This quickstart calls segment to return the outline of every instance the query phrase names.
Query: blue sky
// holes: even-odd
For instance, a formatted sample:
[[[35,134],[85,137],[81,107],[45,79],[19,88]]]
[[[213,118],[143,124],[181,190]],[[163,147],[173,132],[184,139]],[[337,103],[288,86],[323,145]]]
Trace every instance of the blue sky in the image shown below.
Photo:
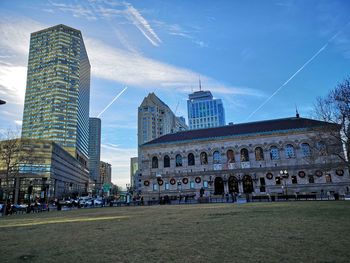
[[[30,33],[51,26],[62,23],[82,31],[92,69],[90,115],[96,117],[124,87],[129,87],[102,115],[102,160],[112,163],[114,182],[123,187],[129,180],[129,159],[137,154],[137,107],[149,92],[154,92],[174,110],[179,102],[177,114],[187,117],[186,101],[189,91],[198,89],[198,76],[201,77],[203,89],[210,89],[215,97],[223,99],[226,113],[226,121],[235,123],[293,116],[296,104],[302,116],[310,116],[315,98],[323,95],[350,74],[350,1],[267,1],[159,1],[118,1],[100,0],[78,1],[32,1],[1,0],[0,5],[0,97],[9,103],[1,107],[0,126],[1,133],[11,127],[20,126],[22,119]],[[269,99],[267,103],[252,115],[254,111]],[[279,92],[270,97],[280,87]],[[288,83],[282,86],[289,79]],[[297,74],[290,79],[299,70]]]

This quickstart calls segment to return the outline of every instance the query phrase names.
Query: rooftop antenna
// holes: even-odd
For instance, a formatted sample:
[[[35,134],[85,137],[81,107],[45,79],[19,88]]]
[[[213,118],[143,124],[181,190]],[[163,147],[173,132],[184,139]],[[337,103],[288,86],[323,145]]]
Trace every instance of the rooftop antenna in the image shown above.
[[[199,76],[199,88],[201,92],[201,83],[200,74]]]
[[[297,106],[295,103],[296,113],[296,118],[299,118],[300,117]]]

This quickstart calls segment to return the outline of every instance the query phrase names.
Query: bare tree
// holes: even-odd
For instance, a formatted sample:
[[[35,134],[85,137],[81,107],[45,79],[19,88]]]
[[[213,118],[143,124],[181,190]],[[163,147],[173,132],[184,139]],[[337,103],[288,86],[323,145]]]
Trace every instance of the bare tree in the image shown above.
[[[19,133],[12,130],[8,130],[6,134],[1,138],[4,139],[0,141],[0,177],[5,179],[5,184],[3,184],[2,188],[5,194],[4,199],[7,200],[11,191],[16,190],[16,180],[20,172],[20,165],[27,164],[32,162],[32,149],[24,146],[21,140],[18,135]],[[17,194],[15,192],[15,197]]]
[[[350,105],[350,76],[344,80],[344,81],[340,83],[323,98],[321,97],[317,98],[315,105],[315,114],[318,119],[338,125],[340,131],[330,128],[329,133],[330,131],[331,136],[338,140],[340,142],[342,142],[345,152],[337,150],[333,154],[337,155],[350,169]]]

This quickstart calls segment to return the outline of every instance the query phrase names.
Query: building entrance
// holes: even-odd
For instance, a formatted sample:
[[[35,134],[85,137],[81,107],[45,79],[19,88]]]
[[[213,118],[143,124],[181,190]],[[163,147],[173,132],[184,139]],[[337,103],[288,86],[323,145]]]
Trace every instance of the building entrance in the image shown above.
[[[216,195],[220,195],[224,193],[224,186],[223,179],[220,177],[216,177],[214,183],[215,190],[214,194]]]
[[[253,182],[251,176],[247,175],[246,174],[243,178],[243,192],[246,193],[252,193],[254,190],[253,186]]]
[[[230,176],[228,180],[228,189],[230,194],[235,193],[239,193],[239,189],[238,182],[237,178],[234,176]]]

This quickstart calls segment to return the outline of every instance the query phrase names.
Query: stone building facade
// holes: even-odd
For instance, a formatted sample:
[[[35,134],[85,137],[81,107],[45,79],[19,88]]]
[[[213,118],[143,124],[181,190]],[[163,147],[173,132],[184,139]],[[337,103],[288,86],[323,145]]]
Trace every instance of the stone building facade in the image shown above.
[[[341,154],[343,150],[341,142],[334,135],[339,133],[339,127],[334,124],[298,117],[246,123],[206,129],[185,131],[166,135],[140,146],[139,160],[141,164],[139,178],[142,185],[141,192],[147,198],[157,198],[161,195],[177,196],[182,195],[198,195],[201,190],[205,195],[242,194],[263,195],[292,194],[296,193],[303,194],[309,193],[324,194],[330,192],[344,193],[349,191],[350,183],[348,170],[337,154]]]

